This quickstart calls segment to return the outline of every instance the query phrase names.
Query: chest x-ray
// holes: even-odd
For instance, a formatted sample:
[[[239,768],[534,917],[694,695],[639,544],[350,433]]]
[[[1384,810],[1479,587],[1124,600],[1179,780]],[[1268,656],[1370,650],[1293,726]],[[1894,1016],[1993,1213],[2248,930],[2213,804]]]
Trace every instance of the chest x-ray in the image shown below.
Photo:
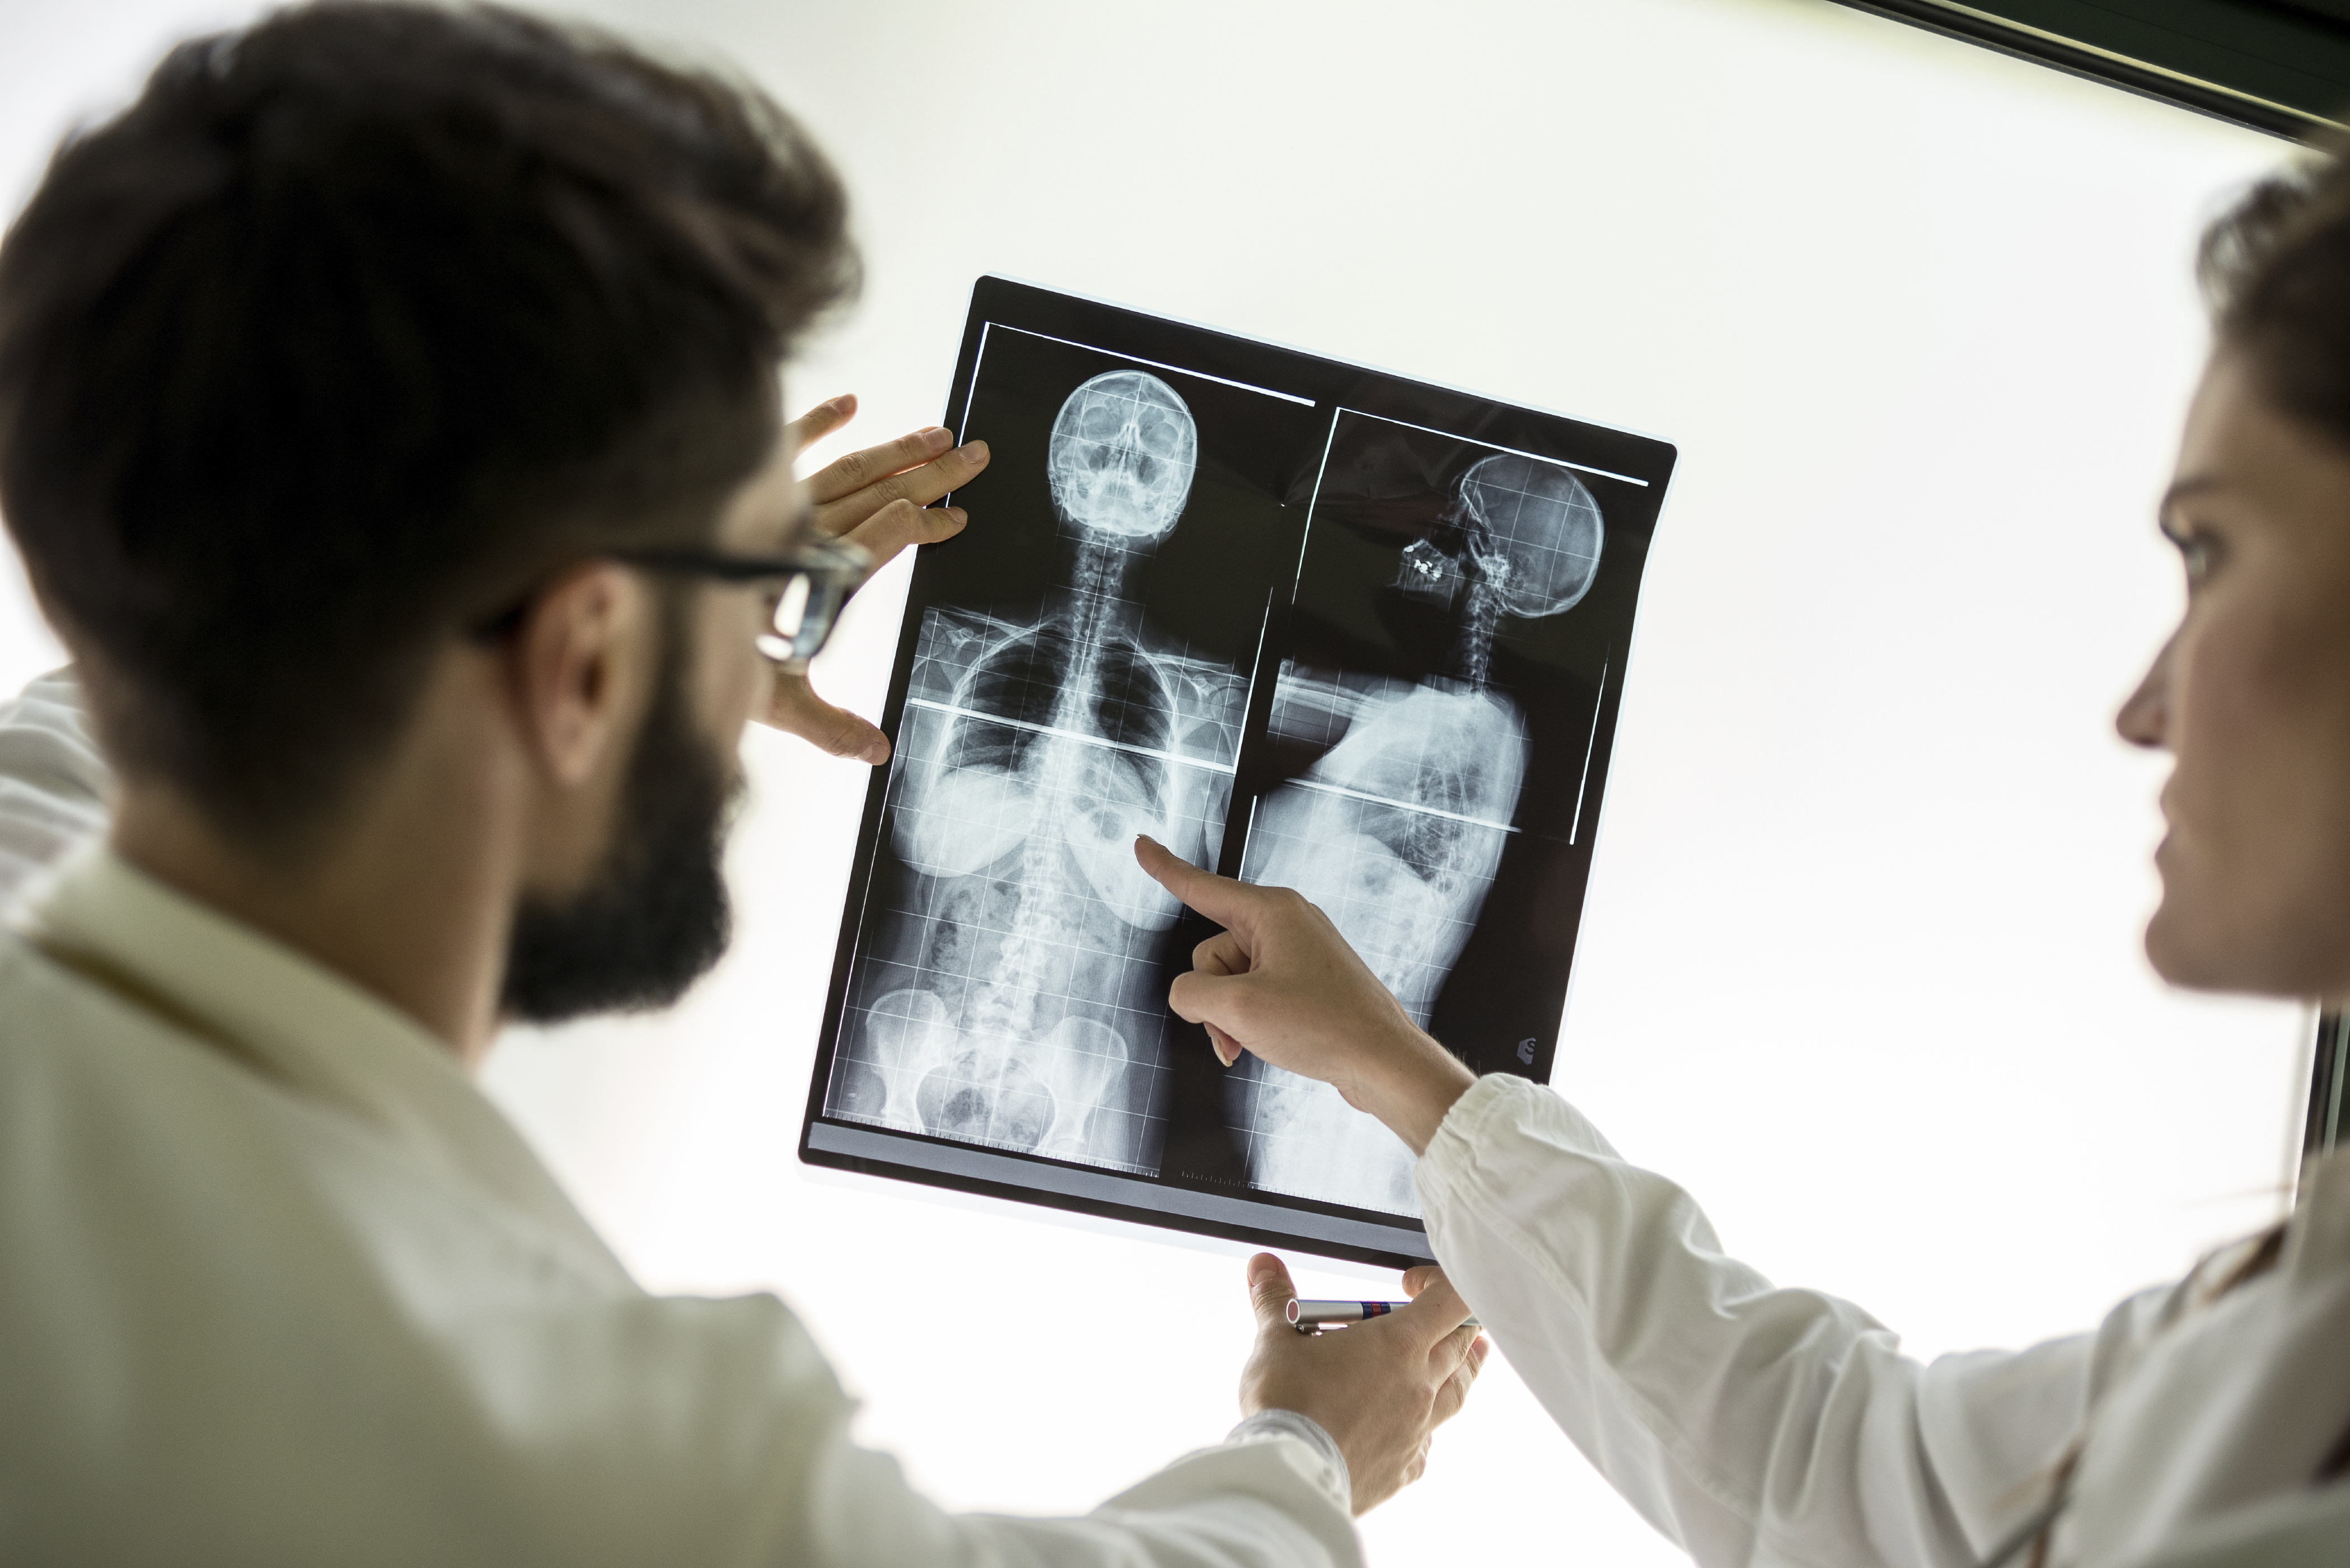
[[[1131,846],[1140,832],[1222,874],[1297,888],[1325,909],[1415,1018],[1477,1068],[1546,1078],[1556,1040],[1640,568],[1673,453],[1666,444],[990,278],[977,288],[949,422],[993,448],[991,470],[962,496],[972,528],[918,560],[889,711],[898,750],[869,802],[802,1150],[806,1158],[1159,1223],[1388,1262],[1427,1257],[1405,1147],[1328,1089],[1245,1058],[1229,1073],[1166,1004],[1167,988],[1211,929],[1139,872]]]

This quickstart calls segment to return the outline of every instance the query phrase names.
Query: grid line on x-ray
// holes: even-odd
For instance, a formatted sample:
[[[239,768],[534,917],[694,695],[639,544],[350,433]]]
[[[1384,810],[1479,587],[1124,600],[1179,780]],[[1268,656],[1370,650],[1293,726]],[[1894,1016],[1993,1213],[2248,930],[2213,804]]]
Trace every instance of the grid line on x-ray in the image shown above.
[[[1263,395],[1310,408],[1315,406],[1315,400],[1126,353],[1003,324],[1005,330],[1097,353],[1202,380]]]
[[[1485,448],[1492,451],[1509,453],[1552,465],[1596,474],[1646,488],[1650,486],[1648,481],[1603,469],[1503,445],[1363,410],[1342,408],[1336,410],[1341,413],[1352,412],[1360,416]]]
[[[1320,488],[1326,470],[1339,419],[1347,410],[1340,409],[1334,410],[1322,457],[1317,468],[1314,487],[1309,496],[1306,519],[1302,532],[1295,571],[1293,577],[1292,605],[1295,604],[1302,582],[1303,568],[1310,541],[1315,506],[1318,503]]]
[[[1285,782],[1289,784],[1374,805],[1382,805],[1478,827],[1488,828],[1506,834],[1518,834],[1520,829],[1509,824],[1495,822],[1421,804],[1411,803],[1338,785],[1301,774]]]
[[[1110,740],[1073,730],[981,712],[930,699],[909,697],[906,704],[990,725],[998,725],[1068,740],[1089,746],[1148,757],[1179,766],[1194,767],[1228,775],[1234,774],[1236,765],[1209,762],[1170,752]]]
[[[983,322],[980,338],[975,352],[971,379],[967,388],[965,402],[959,426],[957,437],[958,444],[967,437],[972,410],[975,401],[991,323]]]
[[[1612,666],[1612,643],[1603,660],[1603,667],[1594,704],[1594,716],[1586,744],[1586,753],[1580,778],[1575,812],[1568,840],[1570,845],[1575,844],[1579,833],[1579,826],[1589,780],[1591,764],[1596,747],[1596,736],[1604,707],[1606,684]]]

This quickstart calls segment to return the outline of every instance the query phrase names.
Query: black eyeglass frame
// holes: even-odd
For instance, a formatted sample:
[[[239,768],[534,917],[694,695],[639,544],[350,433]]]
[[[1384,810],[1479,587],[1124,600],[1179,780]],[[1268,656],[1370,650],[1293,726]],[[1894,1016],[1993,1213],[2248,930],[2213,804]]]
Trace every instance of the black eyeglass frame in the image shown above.
[[[648,571],[702,578],[732,585],[778,582],[785,586],[778,602],[779,613],[789,604],[789,582],[805,578],[808,588],[793,628],[776,624],[760,639],[762,652],[785,674],[805,674],[812,659],[828,639],[842,607],[870,575],[875,564],[869,553],[849,541],[834,539],[816,541],[775,555],[738,555],[691,547],[615,548],[601,553],[605,557]],[[500,637],[518,625],[536,592],[473,628],[479,636]]]

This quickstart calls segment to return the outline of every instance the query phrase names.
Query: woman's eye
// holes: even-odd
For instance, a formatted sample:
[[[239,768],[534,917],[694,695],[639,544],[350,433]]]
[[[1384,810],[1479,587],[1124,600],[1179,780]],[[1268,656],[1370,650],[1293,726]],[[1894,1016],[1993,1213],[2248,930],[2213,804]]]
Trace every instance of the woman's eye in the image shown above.
[[[2174,537],[2190,587],[2198,586],[2207,581],[2220,554],[2217,541],[2206,531],[2199,528],[2187,530]]]

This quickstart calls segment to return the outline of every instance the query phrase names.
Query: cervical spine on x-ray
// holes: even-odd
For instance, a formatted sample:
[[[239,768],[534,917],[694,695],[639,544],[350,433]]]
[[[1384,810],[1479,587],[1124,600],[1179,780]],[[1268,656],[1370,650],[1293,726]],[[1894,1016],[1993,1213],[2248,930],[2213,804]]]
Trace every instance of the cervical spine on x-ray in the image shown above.
[[[1090,379],[1066,400],[1054,424],[1046,462],[1055,513],[1077,548],[1069,583],[1029,623],[936,608],[926,612],[891,789],[891,842],[915,875],[916,897],[876,937],[889,986],[851,1023],[827,1107],[833,1113],[910,1130],[1094,1164],[1149,1170],[1157,1159],[1149,1102],[1165,1022],[1154,940],[1172,924],[1177,906],[1132,860],[1133,836],[1146,831],[1197,860],[1222,826],[1244,686],[1230,667],[1149,649],[1139,609],[1122,592],[1180,517],[1197,462],[1197,431],[1186,404],[1162,379],[1122,370]]]
[[[1516,703],[1489,686],[1492,644],[1502,616],[1539,618],[1570,610],[1594,585],[1604,537],[1600,510],[1586,487],[1565,468],[1512,453],[1494,453],[1467,469],[1429,534],[1402,551],[1397,587],[1459,611],[1450,678],[1425,683],[1321,680],[1284,664],[1275,693],[1273,728],[1303,738],[1344,734],[1305,774],[1263,799],[1242,870],[1248,880],[1295,887],[1324,909],[1418,1023],[1423,1024],[1479,914],[1506,841],[1525,771],[1528,741]],[[1249,1059],[1230,1087],[1255,1187],[1361,1207],[1417,1214],[1408,1149],[1371,1118],[1354,1110],[1331,1088]]]

